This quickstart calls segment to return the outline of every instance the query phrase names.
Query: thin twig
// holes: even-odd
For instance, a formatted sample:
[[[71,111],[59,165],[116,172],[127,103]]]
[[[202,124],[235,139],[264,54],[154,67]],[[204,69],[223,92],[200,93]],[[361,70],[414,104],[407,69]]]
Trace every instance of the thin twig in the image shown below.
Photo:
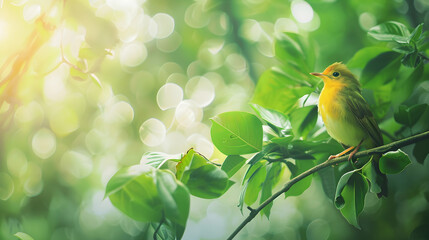
[[[249,215],[235,230],[227,239],[231,240],[265,207],[272,202],[278,197],[289,190],[293,185],[308,176],[320,170],[330,166],[345,162],[348,160],[349,155],[345,155],[331,160],[328,160],[304,172],[292,179],[287,182],[282,189],[275,193],[258,207],[250,211]],[[382,154],[387,152],[396,150],[400,148],[429,138],[429,131],[428,131],[397,141],[381,146],[371,149],[359,152],[355,154],[355,158],[357,158],[377,154]]]

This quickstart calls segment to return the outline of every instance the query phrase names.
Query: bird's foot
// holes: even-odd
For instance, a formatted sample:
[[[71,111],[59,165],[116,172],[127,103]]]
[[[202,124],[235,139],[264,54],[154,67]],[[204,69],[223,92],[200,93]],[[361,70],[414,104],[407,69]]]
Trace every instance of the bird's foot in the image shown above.
[[[358,160],[357,158],[355,162],[352,161],[354,156],[357,152],[359,150],[361,143],[362,145],[363,139],[349,155],[348,160],[353,167],[354,167],[354,164],[357,164]]]
[[[331,155],[328,159],[328,161],[339,157],[344,155],[353,149],[355,147],[352,147],[354,146],[350,147],[339,153],[335,155]]]

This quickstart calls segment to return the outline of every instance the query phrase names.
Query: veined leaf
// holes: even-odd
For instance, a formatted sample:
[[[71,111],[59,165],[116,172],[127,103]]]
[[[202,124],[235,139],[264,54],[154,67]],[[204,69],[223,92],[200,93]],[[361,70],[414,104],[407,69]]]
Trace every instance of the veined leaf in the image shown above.
[[[147,152],[145,153],[144,153],[140,161],[140,164],[144,164],[149,165],[156,168],[161,168],[166,162],[170,160],[173,161],[178,162],[180,158],[181,158],[179,154],[172,155],[161,152]]]
[[[110,179],[106,187],[106,194],[114,206],[133,219],[144,222],[158,222],[162,219],[163,205],[159,196],[155,182],[155,168],[149,166],[139,165],[135,165],[120,170]]]
[[[266,177],[267,172],[265,164],[260,167],[249,177],[245,194],[244,199],[244,203],[249,206],[253,204],[257,200],[259,193],[262,189],[262,186]]]
[[[396,103],[401,103],[407,99],[412,93],[417,85],[423,78],[422,78],[424,70],[424,64],[421,64],[415,68],[407,78],[401,78],[396,82],[392,95],[396,97],[392,100]]]
[[[157,170],[156,173],[156,182],[158,193],[164,209],[164,217],[170,220],[174,229],[176,234],[175,234],[178,239],[182,238],[185,228],[189,213],[190,205],[190,198],[189,193],[187,189],[181,182],[176,180],[172,172],[165,170]]]
[[[233,182],[228,180],[228,175],[222,170],[216,166],[211,164],[201,155],[196,152],[191,148],[183,157],[179,163],[176,167],[177,170],[176,173],[177,178],[187,186],[191,194],[198,197],[203,198],[209,199],[218,197],[225,193],[232,184]]]
[[[282,163],[280,162],[275,162],[267,166],[267,173],[265,181],[263,183],[260,201],[261,204],[270,197],[271,197],[273,188],[274,188],[279,181],[282,175],[284,169]],[[272,201],[271,203],[261,210],[261,214],[267,216],[265,217],[269,218],[271,209],[273,204]]]
[[[401,172],[407,165],[411,163],[411,162],[407,154],[400,150],[398,150],[393,152],[389,152],[385,154],[380,158],[379,163],[380,171],[385,174],[395,174]]]
[[[323,189],[326,196],[332,201],[334,198],[335,197],[336,183],[334,168],[325,168],[320,170],[319,169],[318,173],[320,177]]]
[[[422,33],[424,23],[419,24],[415,29],[414,29],[409,38],[409,43],[417,43]]]
[[[386,52],[390,51],[390,49],[385,47],[377,47],[371,46],[373,47],[366,47],[362,49],[361,49],[357,52],[355,54],[349,61],[346,65],[351,69],[357,68],[359,69],[363,69],[369,61],[384,52]]]
[[[290,115],[291,123],[293,132],[295,136],[301,136],[305,139],[309,133],[314,127],[316,123],[317,119],[317,107],[318,106],[314,105],[312,106],[308,106],[296,109]]]
[[[362,170],[362,174],[369,180],[370,184],[370,191],[377,194],[381,192],[382,188],[382,186],[386,184],[385,180],[384,179],[381,175],[381,173],[378,173],[376,169],[375,162],[371,160],[372,161],[368,161],[363,167]]]
[[[301,195],[304,191],[310,187],[312,180],[312,175],[309,175],[295,184],[286,192],[285,193],[285,197],[292,196],[297,196]],[[306,171],[311,168],[315,165],[314,161],[310,160],[297,160],[295,165],[296,169],[295,173],[291,175],[291,179]]]
[[[429,139],[423,141],[421,141],[415,144],[413,151],[413,154],[416,159],[420,164],[424,164],[424,162],[426,158],[429,153]]]
[[[26,233],[22,232],[18,232],[14,234],[14,236],[21,240],[34,240],[31,236]]]
[[[238,155],[229,155],[224,161],[221,167],[221,168],[228,176],[230,178],[245,164],[246,160],[247,159],[243,157]]]
[[[251,102],[259,105],[263,107],[268,109],[272,109],[282,113],[288,113],[295,108],[298,100],[305,95],[311,93],[314,89],[303,84],[295,81],[289,78],[279,70],[271,69],[263,73],[259,80],[257,85],[253,96]]]
[[[239,206],[241,212],[245,202],[245,198],[246,194],[250,195],[250,193],[247,193],[250,181],[250,178],[253,177],[256,172],[260,170],[259,169],[266,165],[267,162],[265,161],[258,161],[253,164],[250,164],[250,165],[246,172],[242,181],[243,188],[240,194],[238,208]],[[256,194],[256,198],[259,193],[259,190]]]
[[[370,60],[366,65],[362,72],[361,78],[360,80],[361,84],[367,88],[371,88],[375,89],[389,81],[393,80],[396,76],[400,66],[400,54],[392,51],[388,52],[384,52],[380,54],[376,57]]]
[[[354,170],[343,175],[338,183],[337,188],[335,200],[335,205],[341,212],[348,222],[357,228],[360,229],[358,221],[358,216],[362,211],[364,206],[365,196],[368,190],[368,183],[362,174]]]
[[[402,64],[405,66],[414,68],[418,66],[421,63],[422,59],[418,51],[416,49],[415,51],[405,54],[405,55],[401,60]]]
[[[395,121],[402,124],[410,127],[414,125],[420,118],[429,106],[426,104],[419,104],[408,108],[408,107],[404,105],[400,105],[396,111],[395,110],[394,117]]]
[[[176,166],[176,178],[181,181],[185,183],[187,182],[189,175],[189,170],[192,170],[198,168],[207,164],[207,159],[204,158],[204,157],[197,153],[192,149],[190,149],[180,160],[178,164]],[[188,170],[187,174],[184,173]]]
[[[251,104],[252,107],[259,116],[264,120],[269,123],[270,123],[280,129],[284,129],[289,126],[288,125],[289,123],[286,115],[282,113],[275,110],[270,110],[256,104]]]
[[[249,113],[243,112],[226,112],[218,115],[211,119],[212,120],[211,135],[213,143],[220,151],[226,155],[239,155],[252,153],[260,151],[262,148],[262,141],[263,133],[261,121],[255,116]]]
[[[314,69],[315,59],[315,52],[313,46],[314,44],[309,42],[309,41],[300,35],[293,33],[288,32],[284,32],[276,36],[276,39],[274,44],[275,54],[278,59],[283,63],[292,65],[296,67],[303,72],[309,72]]]
[[[408,29],[404,24],[397,22],[392,21],[388,21],[388,22],[381,24],[371,28],[368,33],[368,35],[380,41],[393,41],[399,43],[408,43],[410,35],[410,33]]]

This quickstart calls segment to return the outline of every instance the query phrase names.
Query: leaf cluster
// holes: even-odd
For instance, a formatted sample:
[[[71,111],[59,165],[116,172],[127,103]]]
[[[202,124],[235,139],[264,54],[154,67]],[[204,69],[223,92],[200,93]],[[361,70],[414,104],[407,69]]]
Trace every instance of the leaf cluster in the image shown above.
[[[143,157],[141,164],[122,169],[111,178],[105,192],[115,207],[134,219],[152,223],[155,237],[180,239],[183,235],[189,213],[190,195],[208,199],[221,197],[234,183],[231,179],[242,167],[246,168],[241,183],[243,187],[238,202],[241,211],[246,204],[252,212],[251,206],[256,203],[262,204],[273,195],[277,185],[285,179],[291,179],[327,159],[330,154],[340,152],[341,146],[330,138],[324,129],[317,125],[318,111],[316,105],[306,105],[307,100],[320,92],[322,82],[308,74],[316,65],[316,44],[297,33],[282,33],[276,37],[274,48],[279,65],[268,70],[260,77],[251,102],[255,114],[240,111],[224,112],[212,118],[211,137],[216,148],[226,156],[220,168],[192,149],[182,156],[173,156],[162,153],[146,153]],[[396,129],[395,136],[405,136],[405,130],[415,128],[422,121],[428,117],[427,104],[413,104],[407,101],[423,78],[427,36],[420,25],[410,33],[404,25],[396,22],[387,22],[371,29],[368,35],[382,42],[389,42],[386,46],[367,47],[359,50],[347,64],[360,77],[363,87],[367,89],[364,95],[371,106],[376,118],[381,122],[385,121],[389,129]],[[368,191],[380,194],[387,183],[385,174],[398,174],[411,162],[407,154],[400,150],[368,159],[362,159],[357,165],[350,163],[341,168],[329,169],[317,172],[325,192],[349,223],[359,228],[358,216],[364,210],[365,198]],[[312,183],[313,176],[309,175],[295,184],[285,192],[284,197],[300,196]],[[415,146],[413,155],[421,164],[429,153],[422,143]],[[272,201],[261,210],[261,214],[269,218],[272,205]],[[417,129],[429,128],[424,124]]]

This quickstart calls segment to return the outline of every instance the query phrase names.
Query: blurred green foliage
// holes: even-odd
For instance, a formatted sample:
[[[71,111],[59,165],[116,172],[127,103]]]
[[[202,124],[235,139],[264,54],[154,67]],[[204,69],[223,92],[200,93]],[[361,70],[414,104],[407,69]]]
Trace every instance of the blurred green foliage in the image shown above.
[[[336,0],[281,1],[275,0],[198,1],[84,0],[64,1],[13,0],[0,2],[0,146],[1,150],[0,189],[0,239],[152,239],[154,230],[164,239],[172,239],[172,233],[185,239],[225,239],[242,219],[237,203],[251,205],[264,201],[286,180],[342,148],[326,134],[317,118],[315,104],[323,84],[306,73],[321,70],[331,63],[343,60],[361,80],[365,97],[371,106],[388,142],[429,129],[429,71],[427,66],[428,46],[429,6],[425,0],[340,1]],[[236,239],[325,239],[425,239],[428,235],[429,193],[427,145],[426,141],[401,149],[411,157],[412,164],[396,175],[389,176],[389,197],[380,201],[371,193],[366,194],[364,207],[359,217],[360,231],[349,225],[333,205],[336,183],[352,166],[345,164],[314,175],[283,199],[278,199],[261,213],[270,218],[256,218]],[[237,154],[248,154],[250,150],[233,152],[227,157],[213,146],[209,118],[230,111],[254,112],[264,123],[264,138],[259,138],[258,152],[247,162]],[[153,223],[137,222],[116,209],[123,210],[117,202],[104,198],[105,194],[131,196],[141,193],[139,181],[147,182],[143,188],[153,186],[153,204],[135,202],[153,209],[158,207],[166,219],[163,225],[156,223],[158,215],[151,215]],[[123,180],[134,182],[137,190],[131,194],[117,188]],[[170,172],[181,160],[183,176],[177,179]],[[250,114],[248,127],[260,134],[256,117]],[[116,173],[140,162],[148,168]],[[403,37],[385,36],[392,28]],[[204,200],[188,194],[188,190],[195,196],[220,199]],[[297,161],[281,162],[288,157]],[[354,175],[353,181],[358,182],[360,175]],[[132,208],[127,214],[139,214]],[[391,20],[402,25],[388,25]],[[189,179],[205,181],[203,185]],[[212,163],[223,163],[220,169]],[[120,180],[112,187],[112,179]]]

